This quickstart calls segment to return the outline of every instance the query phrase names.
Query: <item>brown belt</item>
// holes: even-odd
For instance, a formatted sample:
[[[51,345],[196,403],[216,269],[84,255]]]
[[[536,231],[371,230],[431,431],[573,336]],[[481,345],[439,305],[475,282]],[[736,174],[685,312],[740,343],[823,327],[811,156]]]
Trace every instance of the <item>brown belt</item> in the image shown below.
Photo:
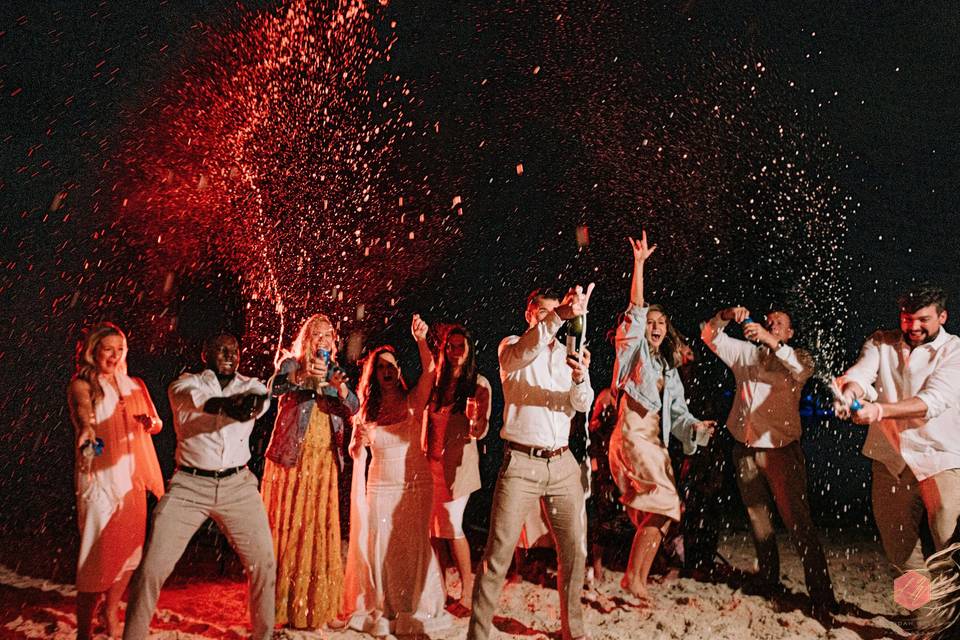
[[[562,455],[570,447],[566,446],[551,450],[550,449],[519,444],[512,442],[508,442],[508,447],[513,450],[538,458],[549,459]]]

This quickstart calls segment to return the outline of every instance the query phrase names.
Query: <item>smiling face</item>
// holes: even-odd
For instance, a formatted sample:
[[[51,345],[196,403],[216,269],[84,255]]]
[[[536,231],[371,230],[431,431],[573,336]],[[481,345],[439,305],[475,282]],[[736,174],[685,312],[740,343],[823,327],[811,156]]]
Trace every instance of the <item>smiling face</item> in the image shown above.
[[[667,334],[667,317],[661,311],[655,310],[648,311],[645,333],[646,339],[652,350],[657,351],[662,343]]]
[[[931,304],[912,312],[902,310],[900,314],[900,327],[905,340],[912,348],[931,341],[936,338],[942,325],[947,321],[947,310],[937,312],[937,305]]]
[[[400,376],[400,369],[394,354],[389,352],[381,352],[377,358],[374,372],[378,383],[382,389],[395,388],[399,386]]]
[[[239,364],[239,346],[236,339],[229,335],[222,335],[217,337],[207,346],[203,356],[203,360],[207,367],[214,371],[217,375],[229,376],[235,373]]]
[[[95,349],[94,356],[98,374],[103,375],[113,375],[116,371],[118,365],[123,359],[125,347],[125,342],[122,336],[113,334],[103,337],[98,343]]]
[[[323,349],[334,354],[336,350],[336,333],[332,324],[323,318],[312,322],[308,328],[305,338],[305,342],[309,353],[313,353],[319,349]]]
[[[786,343],[793,337],[794,333],[790,316],[786,313],[779,311],[773,311],[767,315],[765,323],[765,328],[779,341]]]

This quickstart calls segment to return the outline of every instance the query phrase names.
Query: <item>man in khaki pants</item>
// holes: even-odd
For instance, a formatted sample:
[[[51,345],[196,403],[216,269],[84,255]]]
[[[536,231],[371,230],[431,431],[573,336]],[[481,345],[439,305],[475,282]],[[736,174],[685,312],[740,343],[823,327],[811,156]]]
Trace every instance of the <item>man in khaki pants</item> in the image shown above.
[[[192,537],[208,517],[214,519],[240,557],[249,579],[249,607],[255,640],[272,638],[275,615],[275,582],[276,566],[270,529],[256,478],[246,466],[250,457],[249,438],[255,419],[267,411],[267,390],[261,381],[238,374],[239,352],[237,339],[227,333],[210,338],[204,345],[203,358],[206,369],[198,374],[184,374],[170,385],[169,395],[177,438],[177,471],[171,479],[166,494],[155,509],[153,529],[145,556],[133,579],[124,633],[125,640],[146,639],[161,588]]]
[[[925,516],[937,551],[955,540],[960,509],[960,339],[942,328],[947,319],[946,296],[942,289],[922,284],[898,298],[900,330],[877,331],[864,343],[859,360],[837,381],[843,394],[837,403],[837,413],[842,417],[851,416],[850,407],[854,399],[862,399],[862,408],[852,413],[853,422],[870,425],[862,453],[873,460],[872,498],[874,514],[886,555],[892,564],[903,570],[924,568],[924,560],[920,540],[920,529]]]
[[[813,371],[813,362],[808,353],[788,345],[794,333],[791,317],[784,310],[770,311],[765,326],[751,320],[745,307],[732,307],[720,311],[702,326],[701,337],[708,346],[733,372],[736,384],[733,403],[726,425],[734,440],[733,461],[739,489],[747,510],[758,559],[758,591],[768,593],[780,587],[779,555],[772,516],[774,506],[780,514],[802,561],[807,589],[817,618],[827,618],[837,608],[826,559],[810,514],[806,493],[806,469],[800,442],[801,430],[799,403],[802,388]],[[732,338],[723,331],[730,321],[744,323],[744,335],[749,341]]]
[[[535,291],[529,296],[525,314],[529,329],[521,336],[508,336],[499,346],[500,371],[505,403],[502,437],[505,442],[505,455],[494,494],[487,544],[474,588],[473,607],[467,638],[473,640],[490,638],[493,617],[525,516],[539,503],[549,523],[558,553],[562,637],[567,640],[586,637],[580,600],[586,559],[586,537],[585,506],[580,467],[567,446],[571,419],[577,411],[588,412],[594,399],[588,372],[589,358],[587,352],[582,363],[568,354],[555,336],[564,321],[586,313],[592,285],[585,294],[579,286],[567,294],[562,301],[550,293]]]

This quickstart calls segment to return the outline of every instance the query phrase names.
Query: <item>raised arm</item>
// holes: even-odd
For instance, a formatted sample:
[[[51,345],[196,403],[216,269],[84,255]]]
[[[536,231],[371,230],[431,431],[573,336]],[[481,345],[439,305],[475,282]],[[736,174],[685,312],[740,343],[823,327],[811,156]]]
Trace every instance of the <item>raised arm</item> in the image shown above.
[[[733,338],[726,334],[725,329],[730,321],[741,322],[749,317],[749,312],[745,307],[737,306],[723,309],[701,325],[701,338],[708,347],[730,368],[749,365],[755,357],[757,347],[744,340]]]
[[[501,371],[508,373],[522,369],[535,360],[538,355],[552,340],[563,324],[563,320],[555,311],[551,311],[543,320],[530,328],[518,338],[514,337],[505,338],[500,345],[498,354]]]
[[[643,307],[645,303],[644,294],[644,265],[646,260],[653,254],[656,249],[656,245],[649,246],[647,240],[645,231],[642,231],[642,236],[640,240],[628,239],[633,251],[634,263],[630,297],[631,304],[639,307]]]
[[[436,376],[436,363],[426,339],[430,327],[415,313],[411,325],[411,332],[417,344],[421,363],[421,374],[416,384],[410,394],[410,404],[417,415],[421,414],[427,404]]]

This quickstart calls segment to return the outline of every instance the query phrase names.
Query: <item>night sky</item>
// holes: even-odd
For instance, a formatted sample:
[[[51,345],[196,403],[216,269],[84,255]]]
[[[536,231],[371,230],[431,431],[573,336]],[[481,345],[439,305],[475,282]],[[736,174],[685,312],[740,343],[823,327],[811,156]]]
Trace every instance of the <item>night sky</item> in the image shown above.
[[[2,241],[0,367],[0,537],[32,533],[67,550],[74,530],[71,440],[64,398],[79,326],[109,318],[129,331],[131,373],[145,378],[162,415],[168,415],[164,388],[182,369],[196,365],[198,339],[223,325],[243,335],[248,372],[266,374],[278,339],[286,344],[304,315],[321,310],[337,317],[345,343],[397,342],[413,367],[409,315],[420,311],[428,322],[463,321],[479,337],[482,372],[496,379],[496,342],[521,328],[523,299],[532,287],[598,282],[590,319],[597,389],[608,381],[612,355],[602,339],[628,300],[630,256],[624,237],[645,228],[659,248],[649,266],[649,299],[667,304],[679,329],[689,336],[718,307],[741,302],[761,313],[768,304],[785,303],[796,311],[803,344],[815,352],[822,375],[843,371],[867,333],[896,321],[893,297],[905,283],[927,280],[941,284],[957,300],[960,250],[954,231],[960,199],[960,129],[958,125],[960,9],[955,2],[758,2],[604,3],[574,2],[375,2],[358,15],[333,3],[146,2],[11,2],[0,9],[0,193]],[[863,430],[822,425],[827,448],[853,452]],[[731,382],[701,346],[703,387],[715,392]],[[172,469],[172,425],[156,443],[165,471]],[[577,244],[577,227],[588,230],[589,244]]]

